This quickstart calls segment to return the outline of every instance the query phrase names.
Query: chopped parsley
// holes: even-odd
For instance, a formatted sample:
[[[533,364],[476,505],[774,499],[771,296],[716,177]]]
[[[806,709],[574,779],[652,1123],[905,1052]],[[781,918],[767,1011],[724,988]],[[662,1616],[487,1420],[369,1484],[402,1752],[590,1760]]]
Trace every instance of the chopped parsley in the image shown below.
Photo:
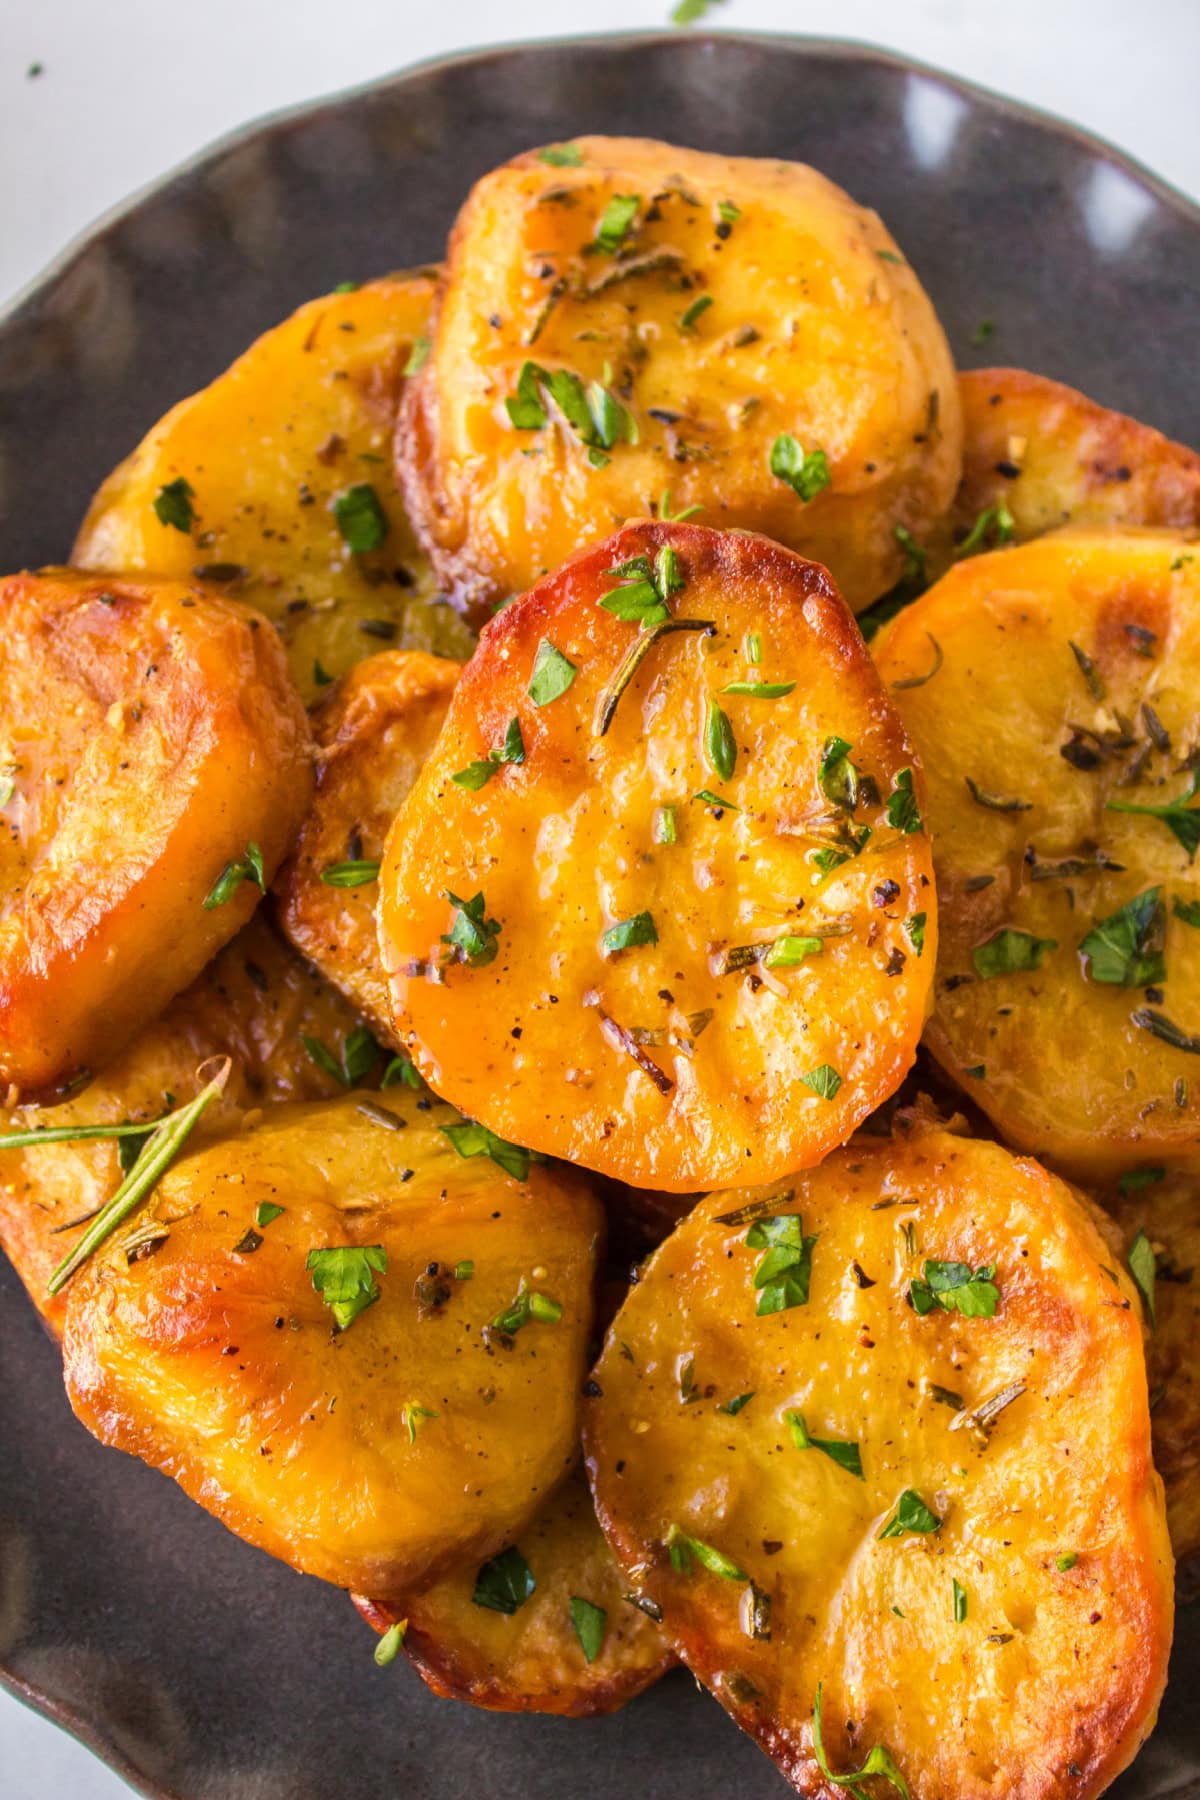
[[[1128,1171],[1120,1177],[1118,1187],[1121,1194],[1126,1195],[1140,1191],[1165,1179],[1166,1171],[1164,1167],[1144,1167]]]
[[[255,1224],[261,1227],[267,1226],[276,1218],[282,1215],[286,1209],[282,1206],[272,1202],[263,1201],[258,1204],[255,1213]]]
[[[424,1084],[420,1075],[411,1059],[403,1054],[397,1054],[390,1059],[385,1068],[381,1080],[381,1087],[385,1089],[402,1084],[415,1091],[420,1091]]]
[[[264,894],[266,890],[264,864],[261,850],[257,843],[247,843],[244,855],[226,864],[202,903],[205,910],[212,910],[225,904],[230,900],[243,881],[252,881]]]
[[[1163,953],[1166,913],[1159,886],[1154,886],[1137,895],[1113,914],[1097,923],[1082,939],[1078,947],[1087,964],[1088,974],[1093,982],[1128,987],[1154,986],[1166,980],[1166,965]]]
[[[1156,1272],[1156,1256],[1144,1229],[1139,1228],[1130,1246],[1127,1259],[1127,1265],[1142,1298],[1152,1330],[1156,1328],[1155,1284]]]
[[[727,715],[715,700],[709,699],[705,732],[705,755],[709,765],[722,780],[729,780],[734,773],[737,757],[737,749],[732,727]]]
[[[653,840],[656,844],[667,845],[677,843],[677,832],[676,809],[673,805],[664,805],[655,811],[653,826]]]
[[[523,1278],[514,1300],[491,1320],[491,1327],[510,1336],[515,1334],[531,1323],[556,1324],[561,1320],[563,1309],[560,1303],[537,1291],[529,1289]]]
[[[794,1446],[799,1450],[815,1449],[822,1452],[841,1467],[860,1480],[864,1479],[859,1444],[854,1441],[822,1439],[810,1436],[803,1413],[788,1411],[784,1415]]]
[[[717,1403],[716,1411],[730,1416],[736,1416],[754,1397],[754,1390],[733,1397],[730,1401]]]
[[[728,1580],[746,1583],[750,1579],[733,1561],[711,1546],[682,1532],[677,1525],[671,1524],[663,1541],[668,1550],[672,1568],[679,1574],[691,1574],[693,1559],[709,1572]]]
[[[619,441],[638,442],[638,430],[632,414],[600,383],[591,383],[586,389],[580,378],[569,370],[549,370],[527,360],[519,373],[516,394],[504,402],[510,422],[517,431],[537,431],[546,425],[548,416],[542,393],[547,394],[588,451],[588,460],[594,468],[604,467],[610,459],[607,454]]]
[[[1190,802],[1200,794],[1200,770],[1193,770],[1188,790],[1174,800],[1160,805],[1152,805],[1108,800],[1107,810],[1156,818],[1166,825],[1186,851],[1189,862],[1193,862],[1200,843],[1200,807],[1190,807]]]
[[[378,879],[380,868],[380,861],[376,859],[357,859],[330,865],[321,872],[320,879],[323,884],[338,888],[352,888],[372,883]]]
[[[928,584],[927,577],[928,551],[918,543],[909,529],[898,523],[893,528],[893,536],[904,553],[905,563],[900,580],[906,588],[916,593],[923,591]],[[888,254],[880,251],[880,255]]]
[[[665,545],[659,549],[652,564],[647,556],[634,557],[606,572],[618,579],[619,585],[602,595],[599,604],[619,619],[646,627],[664,622],[670,617],[668,602],[671,595],[682,590],[686,585],[679,571],[677,555],[671,546]]]
[[[1057,940],[1042,939],[1022,930],[1006,927],[999,930],[972,952],[972,961],[977,975],[982,979],[990,979],[1010,973],[1038,970],[1046,953],[1058,947]]]
[[[812,955],[821,954],[823,950],[823,939],[814,936],[784,935],[767,946],[760,960],[765,967],[771,968],[796,966]]]
[[[477,1606],[511,1616],[531,1597],[537,1586],[528,1564],[516,1546],[510,1546],[481,1566],[477,1574],[472,1599]]]
[[[920,1535],[928,1535],[940,1529],[943,1520],[927,1506],[915,1490],[906,1489],[899,1498],[895,1510],[878,1534],[880,1539],[899,1537],[908,1532]]]
[[[753,1285],[758,1294],[756,1316],[764,1316],[790,1309],[808,1302],[812,1265],[812,1253],[818,1236],[804,1236],[801,1214],[771,1216],[757,1220],[751,1225],[744,1241],[749,1248],[766,1250],[755,1269]]]
[[[160,488],[152,503],[155,514],[161,524],[175,529],[185,534],[190,534],[195,517],[192,502],[195,491],[186,478],[181,476]]]
[[[469,900],[464,900],[447,890],[445,896],[456,914],[450,933],[442,935],[441,942],[449,947],[447,960],[478,967],[490,964],[498,953],[498,939],[501,927],[498,921],[486,917],[486,902],[481,890]]]
[[[641,195],[614,194],[608,201],[596,229],[594,240],[595,247],[605,254],[615,254],[621,247],[633,226],[641,201]]]
[[[953,1618],[956,1623],[962,1623],[966,1621],[968,1613],[968,1598],[967,1591],[956,1579],[952,1579],[952,1598]]]
[[[538,160],[552,167],[578,167],[583,165],[583,154],[578,145],[573,143],[545,146],[537,152]]]
[[[922,911],[913,914],[905,921],[904,928],[914,951],[918,958],[922,956],[925,943],[925,934],[927,919],[926,913]]]
[[[846,1787],[857,1800],[865,1800],[861,1782],[875,1775],[885,1780],[902,1796],[902,1800],[910,1800],[909,1789],[892,1756],[884,1747],[877,1745],[871,1749],[860,1769],[845,1774],[836,1774],[830,1769],[823,1743],[822,1712],[822,1684],[818,1682],[813,1715],[813,1752],[822,1775],[834,1785]],[[892,1610],[904,1617],[897,1607]]]
[[[572,1595],[569,1601],[569,1615],[572,1628],[583,1652],[585,1660],[589,1665],[595,1661],[602,1650],[607,1628],[607,1611],[588,1599]]]
[[[309,1250],[305,1268],[311,1273],[312,1285],[332,1313],[338,1329],[344,1332],[364,1310],[380,1299],[380,1290],[374,1278],[375,1272],[384,1273],[387,1268],[387,1252],[381,1244],[359,1247],[329,1247]]]
[[[762,699],[775,699],[784,697],[790,694],[796,686],[796,682],[773,683],[742,681],[730,683],[720,691],[725,695],[739,695]]]
[[[859,780],[857,768],[849,759],[852,745],[842,737],[835,735],[826,739],[821,755],[818,774],[819,784],[824,795],[835,806],[850,813],[856,808],[859,791]]]
[[[1183,901],[1176,895],[1173,899],[1172,911],[1173,915],[1189,926],[1200,929],[1200,901]]]
[[[726,0],[677,0],[670,13],[670,22],[674,27],[685,28],[704,19],[709,10],[715,5],[724,4]]]
[[[562,652],[544,637],[540,642],[527,692],[534,705],[540,708],[560,697],[571,687],[578,670]]]
[[[836,1096],[842,1084],[842,1076],[827,1062],[810,1071],[800,1074],[799,1079],[823,1100],[832,1101]]]
[[[1016,526],[1011,512],[1004,500],[1000,500],[979,514],[967,536],[957,550],[956,554],[959,559],[967,558],[986,549],[1010,543],[1015,536]]]
[[[791,487],[801,500],[807,503],[832,484],[827,454],[822,449],[803,450],[795,438],[788,434],[780,434],[773,442],[769,456],[770,473]]]
[[[893,790],[887,802],[885,816],[888,824],[903,834],[914,834],[924,829],[914,789],[913,773],[910,767],[898,772],[895,778]]]
[[[706,788],[700,790],[692,796],[693,800],[699,801],[707,806],[720,810],[727,809],[736,812],[741,812],[741,808],[737,803]]]
[[[1057,1571],[1064,1574],[1074,1567],[1078,1561],[1077,1553],[1069,1552],[1056,1555],[1055,1564]]]
[[[301,1034],[301,1041],[312,1062],[344,1087],[351,1088],[368,1074],[380,1053],[378,1044],[367,1027],[358,1025],[345,1039],[340,1062],[322,1041],[308,1034]]]
[[[956,1311],[966,1317],[995,1317],[1000,1292],[994,1281],[995,1264],[983,1265],[973,1271],[967,1263],[926,1259],[923,1266],[923,1279],[917,1278],[910,1283],[909,1297],[917,1314],[923,1317],[936,1307],[948,1312]]]
[[[681,333],[687,333],[693,331],[698,320],[702,315],[713,303],[712,296],[708,294],[701,294],[689,305],[678,321],[678,327]]]
[[[410,1446],[415,1443],[420,1420],[430,1420],[441,1416],[435,1411],[414,1402],[410,1402],[401,1408],[401,1419],[406,1429]]]
[[[381,1636],[374,1650],[374,1662],[379,1667],[387,1667],[394,1661],[403,1642],[407,1627],[407,1621],[395,1621]]]
[[[658,938],[653,918],[649,912],[641,912],[627,920],[618,923],[606,930],[601,939],[602,953],[606,956],[637,946],[657,944]]]
[[[519,718],[514,716],[507,726],[504,740],[500,748],[490,751],[486,758],[474,761],[450,777],[453,782],[469,791],[477,791],[483,787],[503,764],[520,764],[524,762],[526,753]]]
[[[388,535],[389,526],[386,514],[373,487],[368,484],[355,484],[338,495],[333,502],[333,511],[341,536],[353,554],[365,554],[378,549]]]
[[[465,1121],[461,1124],[439,1127],[458,1155],[467,1160],[481,1156],[488,1157],[507,1173],[520,1181],[526,1180],[531,1162],[545,1160],[539,1154],[508,1142],[477,1122]]]

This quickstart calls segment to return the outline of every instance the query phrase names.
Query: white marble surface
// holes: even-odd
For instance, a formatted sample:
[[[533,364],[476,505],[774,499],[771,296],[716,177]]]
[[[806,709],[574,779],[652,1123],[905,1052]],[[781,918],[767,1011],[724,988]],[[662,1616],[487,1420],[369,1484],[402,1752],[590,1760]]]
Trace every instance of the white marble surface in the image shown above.
[[[364,80],[414,61],[497,40],[664,26],[670,0],[592,0],[590,5],[564,7],[561,0],[517,0],[501,11],[489,0],[460,0],[440,7],[399,0],[207,0],[192,10],[154,0],[4,0],[0,7],[0,303],[24,286],[59,249],[103,212],[221,134],[264,112]],[[723,0],[709,15],[713,26],[846,37],[882,44],[1063,115],[1118,143],[1175,185],[1200,199],[1200,141],[1195,76],[1200,64],[1200,0],[1004,0],[792,0]],[[130,1790],[66,1736],[0,1694],[0,1796],[5,1800],[115,1800]]]

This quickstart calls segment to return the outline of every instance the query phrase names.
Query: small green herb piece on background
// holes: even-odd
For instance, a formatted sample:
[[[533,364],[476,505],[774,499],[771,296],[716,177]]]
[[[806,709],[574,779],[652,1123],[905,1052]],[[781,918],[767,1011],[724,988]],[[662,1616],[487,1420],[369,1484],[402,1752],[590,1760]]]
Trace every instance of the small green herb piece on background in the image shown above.
[[[320,878],[323,884],[338,888],[353,888],[377,881],[381,865],[378,859],[358,859],[327,866],[321,873]]]
[[[923,828],[922,821],[913,785],[913,774],[911,769],[903,769],[896,775],[893,790],[888,800],[885,815],[888,824],[905,835],[920,832]]]
[[[1163,951],[1167,910],[1161,900],[1161,887],[1155,886],[1136,896],[1110,916],[1098,922],[1080,941],[1079,950],[1086,960],[1090,979],[1099,983],[1129,987],[1155,986],[1166,979],[1166,966]]]
[[[750,1579],[733,1561],[707,1543],[683,1533],[676,1525],[671,1524],[663,1541],[669,1552],[672,1567],[677,1573],[691,1574],[693,1559],[709,1572],[728,1580],[746,1583]]]
[[[526,1180],[531,1162],[545,1160],[535,1153],[506,1141],[476,1122],[466,1121],[460,1124],[439,1127],[458,1155],[467,1160],[480,1156],[487,1156],[504,1171],[520,1181]]]
[[[243,857],[227,863],[203,901],[203,907],[209,911],[227,903],[232,897],[243,881],[252,881],[264,894],[266,890],[264,865],[261,849],[256,843],[248,843]]]
[[[790,1309],[808,1302],[812,1265],[812,1253],[818,1236],[804,1236],[801,1214],[788,1214],[769,1217],[754,1221],[744,1240],[748,1247],[767,1251],[755,1268],[754,1287],[758,1293],[756,1316],[764,1316]]]
[[[396,1621],[382,1635],[374,1650],[374,1663],[380,1667],[387,1667],[393,1662],[402,1645],[407,1627],[407,1621]]]
[[[623,950],[639,946],[657,944],[658,938],[653,918],[649,912],[641,912],[625,921],[617,923],[604,932],[601,941],[601,948],[604,955],[609,956]]]
[[[816,1068],[800,1075],[799,1079],[821,1098],[831,1101],[835,1098],[842,1084],[842,1077],[830,1064],[822,1064]]]
[[[1035,971],[1039,969],[1046,953],[1058,947],[1057,940],[1041,939],[1025,931],[1012,928],[1002,928],[972,952],[972,961],[977,975],[982,979],[990,979],[1010,973]]]
[[[450,933],[440,939],[453,951],[453,960],[475,967],[481,967],[491,963],[498,953],[498,939],[501,929],[499,922],[486,917],[486,902],[482,892],[478,892],[469,900],[464,900],[447,890],[445,896],[456,914]]]
[[[311,1275],[313,1287],[331,1311],[339,1331],[345,1331],[364,1310],[380,1299],[380,1290],[374,1278],[375,1272],[386,1273],[387,1253],[382,1245],[317,1248],[309,1251],[305,1266]]]
[[[830,1769],[823,1744],[822,1711],[822,1684],[818,1683],[814,1705],[813,1726],[813,1752],[822,1775],[829,1783],[849,1789],[855,1800],[866,1800],[865,1791],[860,1785],[864,1780],[876,1776],[887,1781],[905,1800],[911,1800],[907,1785],[890,1753],[882,1745],[873,1747],[859,1770],[838,1775]]]
[[[909,1287],[914,1310],[922,1317],[936,1307],[949,1312],[956,1311],[967,1317],[995,1317],[1000,1292],[994,1281],[995,1264],[983,1265],[973,1271],[968,1264],[952,1261],[925,1260],[922,1279],[914,1279]]]
[[[577,669],[562,652],[544,637],[540,642],[528,688],[528,695],[534,705],[540,708],[554,701],[568,690],[576,677]]]
[[[510,1616],[514,1615],[534,1593],[536,1584],[530,1567],[517,1547],[510,1546],[481,1566],[477,1574],[472,1598],[475,1605]]]
[[[899,1537],[908,1532],[920,1535],[928,1535],[940,1529],[943,1520],[927,1506],[918,1493],[911,1489],[906,1489],[900,1496],[894,1511],[878,1534],[880,1539]]]
[[[774,440],[769,457],[769,468],[771,474],[791,487],[801,500],[807,503],[831,485],[831,475],[826,454],[822,449],[803,450],[795,438],[788,434],[781,434]]]
[[[1152,1329],[1156,1328],[1155,1284],[1156,1272],[1156,1260],[1154,1251],[1144,1229],[1139,1228],[1130,1246],[1127,1259],[1128,1267],[1141,1295]]]
[[[190,534],[194,520],[194,509],[192,505],[195,490],[187,480],[181,476],[160,488],[152,503],[155,514],[161,524],[175,529],[185,534]]]
[[[571,1625],[588,1664],[595,1662],[603,1647],[607,1625],[607,1614],[605,1609],[585,1598],[572,1595],[569,1601],[569,1613]]]
[[[709,700],[705,733],[705,754],[709,765],[721,779],[727,781],[732,777],[736,766],[737,749],[730,720],[715,700]]]
[[[388,534],[389,526],[387,516],[373,487],[368,484],[355,484],[337,496],[333,504],[334,514],[341,536],[353,554],[365,554],[380,548]]]
[[[565,144],[546,146],[538,151],[538,160],[552,167],[575,167],[582,166],[584,161],[581,149],[575,143],[563,143]]]
[[[1107,810],[1151,817],[1159,820],[1167,826],[1187,853],[1189,862],[1193,862],[1200,843],[1200,807],[1190,808],[1190,802],[1200,794],[1200,770],[1194,770],[1188,789],[1174,800],[1160,805],[1140,804],[1110,800],[1106,803]]]
[[[614,194],[607,203],[596,230],[594,241],[598,249],[611,255],[619,250],[634,223],[642,196]]]
[[[853,1441],[821,1439],[810,1435],[803,1413],[789,1411],[784,1414],[794,1446],[800,1450],[815,1449],[822,1452],[841,1467],[860,1480],[864,1479],[859,1444]]]

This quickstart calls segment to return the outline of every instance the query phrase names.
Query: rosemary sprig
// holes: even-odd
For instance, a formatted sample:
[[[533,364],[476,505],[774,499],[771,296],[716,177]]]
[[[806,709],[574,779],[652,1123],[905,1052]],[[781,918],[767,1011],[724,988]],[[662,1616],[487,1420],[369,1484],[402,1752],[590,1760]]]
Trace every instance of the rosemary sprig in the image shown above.
[[[46,1287],[50,1297],[58,1294],[78,1269],[149,1194],[176,1155],[207,1106],[224,1090],[232,1066],[230,1058],[223,1059],[216,1074],[193,1100],[161,1120],[149,1136],[134,1165],[81,1238],[53,1272]],[[97,1135],[95,1128],[83,1127],[70,1136]],[[123,1128],[106,1128],[104,1135],[124,1134]],[[42,1133],[38,1141],[45,1141],[50,1133]]]
[[[706,620],[670,618],[654,624],[640,632],[631,644],[602,697],[596,721],[595,734],[602,737],[607,733],[620,700],[641,663],[659,637],[673,632],[684,631],[701,632],[709,636],[715,635],[715,622]]]

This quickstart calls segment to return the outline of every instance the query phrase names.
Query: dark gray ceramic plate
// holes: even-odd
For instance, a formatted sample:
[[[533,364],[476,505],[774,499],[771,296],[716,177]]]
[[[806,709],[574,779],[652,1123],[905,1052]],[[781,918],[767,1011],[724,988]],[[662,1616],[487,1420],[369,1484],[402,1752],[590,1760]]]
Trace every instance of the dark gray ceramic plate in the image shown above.
[[[928,286],[963,363],[1013,361],[1064,379],[1187,440],[1200,420],[1196,301],[1200,290],[1200,211],[1113,151],[1056,122],[875,51],[802,39],[678,36],[577,41],[492,51],[439,63],[262,125],[211,153],[101,226],[0,323],[0,569],[64,558],[92,488],[166,407],[214,375],[259,331],[336,281],[437,258],[456,208],[477,175],[526,145],[595,131],[653,135],[708,149],[809,160],[883,214]],[[93,1443],[67,1411],[56,1354],[0,1258],[0,1663],[10,1688],[75,1731],[146,1794],[183,1800],[492,1800],[492,1796],[691,1799],[697,1792],[755,1800],[787,1791],[769,1765],[684,1675],[669,1679],[613,1720],[585,1723],[494,1717],[434,1699],[402,1664],[375,1670],[369,1635],[344,1597],[240,1544],[160,1476]],[[1115,1793],[1128,1800],[1200,1794],[1200,1617],[1194,1607],[1180,1616],[1171,1687],[1157,1735]],[[986,350],[971,347],[981,320],[997,324]]]

